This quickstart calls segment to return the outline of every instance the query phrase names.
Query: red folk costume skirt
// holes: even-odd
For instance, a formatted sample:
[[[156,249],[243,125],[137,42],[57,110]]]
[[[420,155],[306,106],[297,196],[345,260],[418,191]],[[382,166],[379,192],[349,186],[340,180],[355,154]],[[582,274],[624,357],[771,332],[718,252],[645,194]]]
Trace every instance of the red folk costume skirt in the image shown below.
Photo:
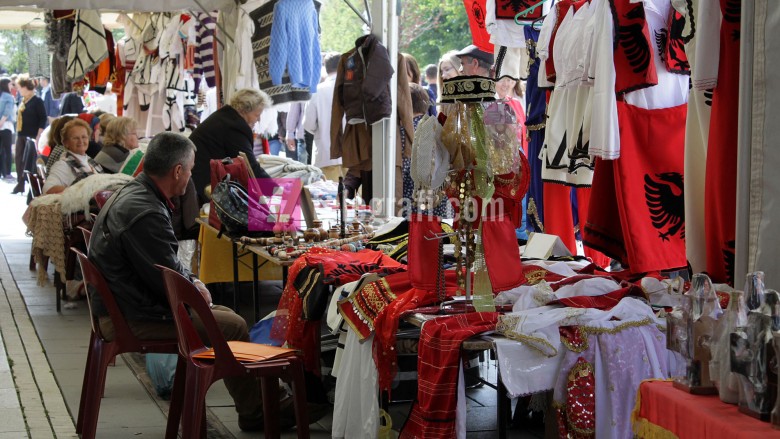
[[[621,146],[621,158],[612,161],[598,160],[593,183],[594,196],[590,200],[588,219],[584,232],[584,239],[588,246],[598,249],[626,265],[635,273],[673,269],[686,266],[683,182],[685,124],[687,105],[663,109],[647,110],[618,101],[618,112]]]

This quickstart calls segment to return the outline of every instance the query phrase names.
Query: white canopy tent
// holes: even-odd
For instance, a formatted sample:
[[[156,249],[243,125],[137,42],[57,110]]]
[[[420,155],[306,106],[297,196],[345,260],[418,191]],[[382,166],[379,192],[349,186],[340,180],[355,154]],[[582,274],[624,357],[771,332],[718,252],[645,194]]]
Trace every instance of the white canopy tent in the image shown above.
[[[85,9],[107,11],[130,11],[161,12],[191,9],[202,7],[207,10],[219,10],[227,8],[236,3],[236,0],[0,0],[0,8],[24,6],[43,9]]]
[[[44,14],[43,10],[26,7],[27,8],[5,9],[0,14],[0,30],[31,29],[43,29],[45,25],[44,18]],[[101,18],[103,25],[110,29],[115,29],[123,26],[116,21],[120,13],[101,13]]]

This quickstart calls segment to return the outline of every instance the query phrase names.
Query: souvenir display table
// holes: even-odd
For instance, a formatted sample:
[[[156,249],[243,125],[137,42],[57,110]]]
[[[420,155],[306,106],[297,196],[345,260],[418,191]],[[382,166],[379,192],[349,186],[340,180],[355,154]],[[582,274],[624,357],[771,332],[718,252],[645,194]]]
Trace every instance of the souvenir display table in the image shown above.
[[[259,320],[259,283],[261,272],[266,279],[278,279],[280,269],[282,282],[286,283],[287,269],[294,261],[283,261],[270,255],[263,247],[252,245],[242,245],[237,241],[223,234],[221,239],[215,239],[219,232],[208,223],[208,219],[200,218],[196,221],[201,224],[201,268],[200,279],[207,283],[232,281],[234,286],[233,309],[239,312],[239,304],[238,297],[235,292],[239,291],[239,281],[252,280],[253,301],[255,320]],[[226,264],[227,260],[224,254],[226,245],[230,246],[231,255],[230,259],[231,265]],[[232,277],[228,277],[225,273],[232,273]]]
[[[760,438],[780,438],[780,430],[773,429],[771,423],[763,422],[739,412],[736,405],[723,403],[716,395],[707,396],[695,395],[674,388],[671,381],[645,381],[640,386],[632,418],[634,431],[639,438],[727,438],[737,439]]]

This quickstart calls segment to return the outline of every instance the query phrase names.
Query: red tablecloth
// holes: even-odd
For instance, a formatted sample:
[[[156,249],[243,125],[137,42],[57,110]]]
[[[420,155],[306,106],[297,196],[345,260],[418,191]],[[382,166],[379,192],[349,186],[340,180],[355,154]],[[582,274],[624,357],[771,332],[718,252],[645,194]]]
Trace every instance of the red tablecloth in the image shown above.
[[[738,412],[737,406],[721,402],[717,396],[705,396],[693,395],[673,387],[670,381],[646,381],[641,383],[633,416],[634,430],[638,438],[670,438],[677,437],[681,439],[720,438],[738,439],[771,438],[780,438],[780,430],[773,429],[771,425]]]

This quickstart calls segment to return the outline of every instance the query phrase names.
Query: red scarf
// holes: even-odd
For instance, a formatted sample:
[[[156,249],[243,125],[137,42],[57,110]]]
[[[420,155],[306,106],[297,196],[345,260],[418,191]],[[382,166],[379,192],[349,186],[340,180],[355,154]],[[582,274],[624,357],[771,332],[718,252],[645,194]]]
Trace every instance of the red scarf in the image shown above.
[[[460,348],[463,341],[478,334],[495,329],[499,313],[487,312],[483,313],[471,313],[440,317],[425,323],[422,328],[419,345],[418,372],[418,394],[409,417],[402,429],[399,437],[403,439],[422,438],[428,439],[437,438],[448,439],[456,437],[457,381],[461,355]]]

